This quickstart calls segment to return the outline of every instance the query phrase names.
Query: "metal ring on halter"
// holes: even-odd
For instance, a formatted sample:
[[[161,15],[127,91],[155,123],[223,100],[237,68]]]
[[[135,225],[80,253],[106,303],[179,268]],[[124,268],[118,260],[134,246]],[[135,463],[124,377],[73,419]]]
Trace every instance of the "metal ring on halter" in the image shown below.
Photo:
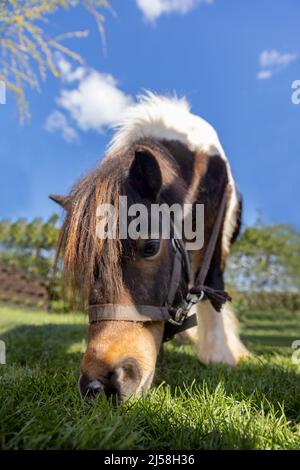
[[[186,301],[186,306],[184,307],[179,307],[176,312],[174,316],[174,318],[170,318],[168,321],[172,324],[180,326],[182,325],[190,310],[193,306],[204,299],[205,294],[202,290],[199,295],[191,294],[192,293],[187,294]]]
[[[177,326],[181,326],[183,323],[186,317],[186,314],[184,314],[185,310],[184,307],[179,307],[174,316],[174,318],[169,318],[168,322],[172,324]],[[180,318],[177,320],[178,316]]]
[[[203,290],[202,291],[201,289],[200,294],[195,295],[195,294],[188,293],[186,298],[188,302],[189,301],[192,301],[196,296],[196,301],[194,302],[195,304],[203,300],[205,296],[205,294]]]

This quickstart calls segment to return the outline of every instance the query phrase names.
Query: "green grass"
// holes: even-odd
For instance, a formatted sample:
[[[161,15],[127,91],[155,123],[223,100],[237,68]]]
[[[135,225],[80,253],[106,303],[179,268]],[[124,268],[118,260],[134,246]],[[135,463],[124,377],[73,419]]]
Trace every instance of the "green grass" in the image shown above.
[[[156,388],[139,399],[132,399],[117,409],[104,399],[88,404],[79,395],[77,387],[80,360],[85,347],[86,322],[84,316],[76,315],[48,314],[43,312],[0,307],[0,338],[7,343],[7,365],[0,365],[0,448],[5,449],[232,449],[300,449],[300,365],[291,363],[292,341],[300,338],[299,315],[284,311],[271,312],[253,311],[242,316],[242,333],[247,346],[256,354],[255,358],[233,369],[223,366],[206,367],[198,363],[189,345],[167,344],[164,362],[157,373]]]

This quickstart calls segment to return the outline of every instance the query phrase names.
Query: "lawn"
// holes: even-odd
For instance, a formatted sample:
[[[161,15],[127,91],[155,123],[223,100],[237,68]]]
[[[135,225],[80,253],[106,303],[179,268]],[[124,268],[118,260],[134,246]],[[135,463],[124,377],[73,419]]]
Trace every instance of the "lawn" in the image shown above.
[[[164,361],[157,374],[155,388],[143,397],[133,399],[116,409],[105,399],[88,404],[79,396],[77,385],[81,355],[85,348],[86,319],[81,315],[55,314],[1,306],[0,311],[0,339],[5,341],[7,350],[7,365],[0,365],[0,448],[5,449],[232,449],[300,449],[300,364],[292,364],[292,341],[300,338],[299,315],[282,310],[274,312],[253,311],[243,314],[241,324],[243,339],[256,357],[233,369],[223,366],[206,367],[198,363],[190,346],[173,342],[167,345]]]

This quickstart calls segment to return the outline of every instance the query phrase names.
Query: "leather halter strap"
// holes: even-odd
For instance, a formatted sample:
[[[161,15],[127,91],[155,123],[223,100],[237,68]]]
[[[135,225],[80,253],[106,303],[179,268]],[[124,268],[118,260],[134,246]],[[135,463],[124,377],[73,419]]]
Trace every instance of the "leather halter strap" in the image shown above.
[[[88,308],[89,322],[93,323],[107,320],[116,321],[146,322],[161,321],[165,322],[164,341],[168,341],[177,334],[197,325],[197,318],[196,314],[189,316],[189,311],[194,304],[206,299],[210,300],[217,311],[221,311],[222,304],[231,299],[227,292],[214,289],[205,285],[205,281],[208,273],[222,224],[227,202],[227,187],[225,187],[217,215],[207,247],[203,257],[201,268],[195,279],[194,284],[188,293],[185,301],[187,305],[176,308],[174,306],[174,300],[184,274],[188,283],[191,279],[191,272],[189,256],[183,241],[175,237],[171,239],[174,251],[173,266],[171,277],[170,285],[167,298],[164,306],[143,305],[105,304],[90,305]]]
[[[227,187],[225,187],[220,205],[207,248],[204,254],[200,270],[196,276],[193,287],[191,288],[187,297],[188,305],[188,311],[196,303],[209,299],[213,304],[216,310],[220,312],[222,306],[227,300],[230,301],[231,299],[230,295],[225,291],[217,290],[204,285],[210,266],[222,224],[227,202]],[[197,325],[197,316],[195,313],[190,316],[186,315],[183,322],[181,324],[177,324],[171,321],[166,324],[164,334],[164,341],[168,341],[173,338],[176,334],[180,333]],[[198,298],[194,299],[189,294],[198,295]]]
[[[168,321],[171,317],[168,308],[163,306],[140,305],[110,304],[102,304],[100,305],[91,305],[88,310],[90,323],[106,320],[139,322],[158,321]]]

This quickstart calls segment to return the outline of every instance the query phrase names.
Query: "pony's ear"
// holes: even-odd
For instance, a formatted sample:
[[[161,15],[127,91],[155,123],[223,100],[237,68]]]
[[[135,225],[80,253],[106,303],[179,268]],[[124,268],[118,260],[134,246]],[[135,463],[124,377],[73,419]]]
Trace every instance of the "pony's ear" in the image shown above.
[[[69,196],[57,195],[52,194],[48,196],[50,197],[49,198],[62,207],[63,209],[68,210],[71,208],[71,200]]]
[[[130,184],[142,197],[156,202],[162,187],[162,177],[159,165],[154,155],[149,151],[145,149],[135,150],[135,155],[130,168],[128,180]]]

